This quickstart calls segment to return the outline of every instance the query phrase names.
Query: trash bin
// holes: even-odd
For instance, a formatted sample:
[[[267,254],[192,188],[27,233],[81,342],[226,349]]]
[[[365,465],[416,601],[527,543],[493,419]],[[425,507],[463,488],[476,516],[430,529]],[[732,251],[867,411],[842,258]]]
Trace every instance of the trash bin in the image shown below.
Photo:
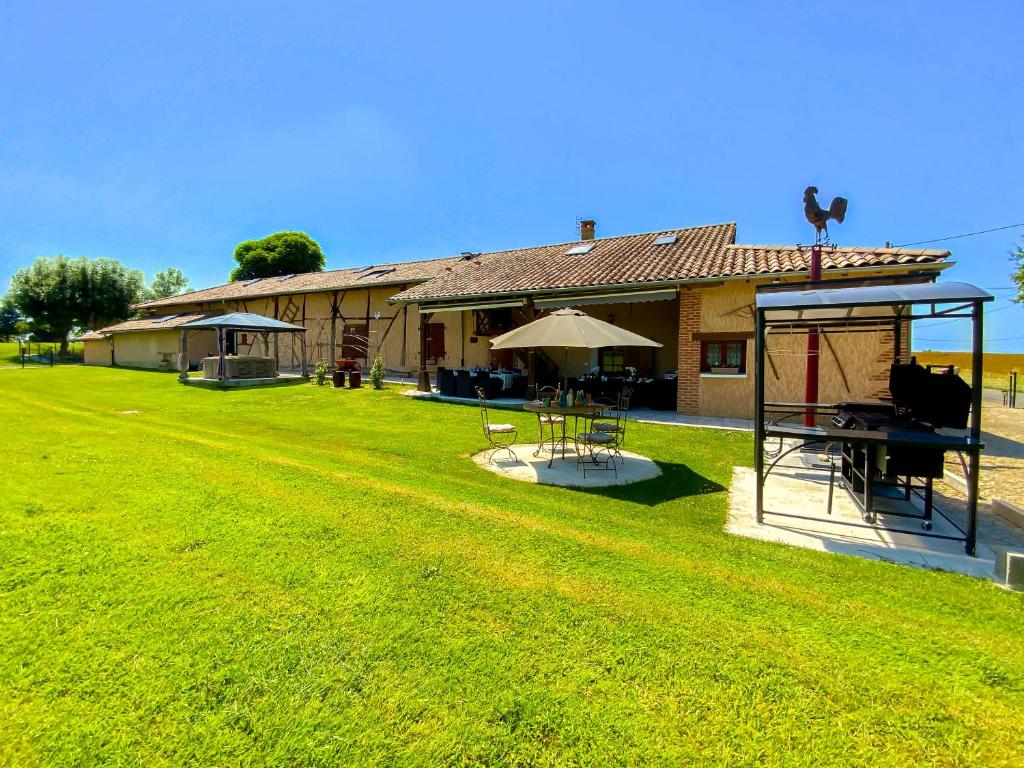
[[[357,369],[349,372],[349,388],[361,388],[361,371]]]
[[[340,369],[335,369],[332,374],[333,384],[334,388],[343,388],[345,385],[345,371]]]

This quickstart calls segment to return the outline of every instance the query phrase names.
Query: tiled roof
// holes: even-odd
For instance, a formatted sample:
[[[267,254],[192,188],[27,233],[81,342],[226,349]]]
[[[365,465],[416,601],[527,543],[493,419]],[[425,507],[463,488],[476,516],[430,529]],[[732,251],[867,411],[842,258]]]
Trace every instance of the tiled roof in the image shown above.
[[[685,279],[700,270],[700,266],[718,258],[726,246],[735,240],[736,223],[722,224],[565,243],[481,254],[469,260],[459,260],[430,281],[407,289],[393,298],[399,301],[416,301],[420,299],[542,291],[546,289],[626,285]],[[593,246],[587,253],[575,254],[568,251],[588,244]],[[654,244],[657,238],[674,236],[676,241],[661,245]]]
[[[709,226],[593,240],[594,248],[584,254],[568,254],[569,249],[586,243],[579,242],[483,254],[469,261],[461,260],[430,281],[408,288],[391,299],[398,302],[501,294],[532,293],[553,289],[628,286],[798,272],[809,270],[810,246],[734,245],[735,223]],[[948,251],[881,248],[836,248],[824,246],[822,256],[824,270],[940,263],[950,255]],[[658,238],[676,235],[676,242],[665,245],[654,244]]]
[[[88,331],[78,336],[74,341],[82,342],[87,341],[104,340],[106,337],[102,333],[95,331]]]
[[[192,321],[202,319],[217,314],[216,312],[185,312],[187,313],[171,314],[134,319],[126,321],[100,329],[93,333],[104,334],[127,332],[164,330],[171,329]]]
[[[811,246],[729,245],[714,263],[707,265],[708,277],[717,277],[768,274],[809,271]],[[859,248],[822,246],[822,268],[826,270],[939,263],[949,257],[950,251],[895,248]]]
[[[458,258],[449,258],[392,263],[359,268],[334,270],[252,280],[245,280],[142,303],[135,306],[141,309],[157,309],[206,302],[266,297],[270,296],[346,289],[354,287],[400,285],[425,281],[438,274],[449,264],[457,262]]]

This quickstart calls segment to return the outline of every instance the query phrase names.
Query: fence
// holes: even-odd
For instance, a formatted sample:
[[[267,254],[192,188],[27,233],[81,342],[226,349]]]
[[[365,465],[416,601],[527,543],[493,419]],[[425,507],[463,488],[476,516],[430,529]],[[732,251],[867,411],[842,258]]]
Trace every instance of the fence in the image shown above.
[[[27,365],[42,365],[51,367],[56,364],[65,363],[79,363],[83,361],[84,352],[80,346],[69,346],[68,351],[62,354],[60,350],[60,345],[55,343],[25,342],[19,342],[18,347],[17,361],[23,369]]]

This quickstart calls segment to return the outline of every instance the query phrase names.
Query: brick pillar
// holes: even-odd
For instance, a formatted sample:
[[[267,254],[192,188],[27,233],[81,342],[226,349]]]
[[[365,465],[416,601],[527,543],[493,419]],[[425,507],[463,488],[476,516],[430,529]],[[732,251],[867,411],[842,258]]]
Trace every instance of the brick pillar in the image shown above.
[[[679,325],[677,367],[678,378],[677,409],[680,413],[694,415],[698,414],[699,402],[700,341],[693,341],[693,334],[701,330],[701,292],[683,289],[679,295]]]

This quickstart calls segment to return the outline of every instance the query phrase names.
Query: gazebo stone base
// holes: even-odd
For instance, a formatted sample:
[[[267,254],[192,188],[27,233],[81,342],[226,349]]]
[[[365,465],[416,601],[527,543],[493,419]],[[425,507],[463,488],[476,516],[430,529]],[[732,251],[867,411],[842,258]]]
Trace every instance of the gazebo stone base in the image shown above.
[[[181,381],[184,385],[200,387],[220,389],[282,384],[291,384],[309,381],[299,374],[280,374],[276,377],[268,378],[228,379],[221,381],[214,378],[190,377]]]

